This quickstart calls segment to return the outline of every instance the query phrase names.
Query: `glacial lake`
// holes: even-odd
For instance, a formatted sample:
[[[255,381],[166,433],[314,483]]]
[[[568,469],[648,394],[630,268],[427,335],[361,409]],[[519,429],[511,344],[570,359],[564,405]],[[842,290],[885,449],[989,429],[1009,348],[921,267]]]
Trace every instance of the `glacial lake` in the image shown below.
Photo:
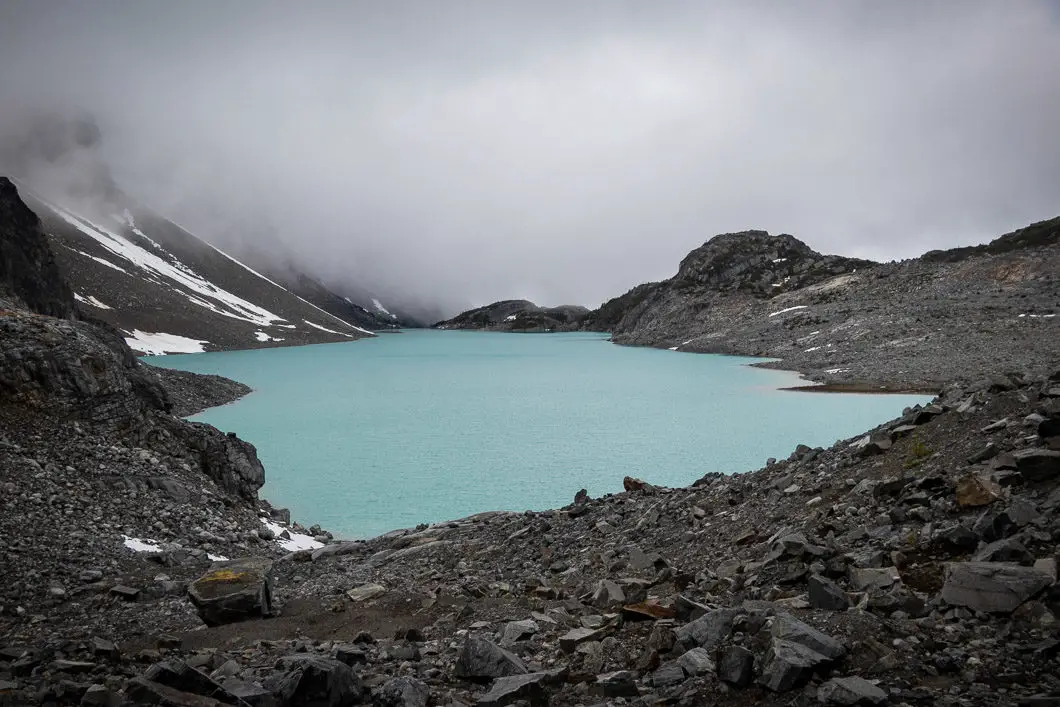
[[[261,495],[305,525],[317,523],[341,537],[365,539],[394,529],[457,518],[488,510],[540,510],[568,505],[581,487],[594,496],[621,491],[626,474],[663,486],[687,486],[708,472],[736,473],[760,468],[769,457],[786,458],[798,443],[825,447],[900,414],[904,407],[928,401],[926,396],[821,394],[778,390],[802,382],[794,373],[749,367],[756,359],[615,346],[603,334],[577,333],[549,335],[434,331],[410,331],[347,343],[148,358],[153,365],[224,376],[249,384],[255,391],[237,403],[207,410],[191,419],[210,423],[254,443],[267,472]]]

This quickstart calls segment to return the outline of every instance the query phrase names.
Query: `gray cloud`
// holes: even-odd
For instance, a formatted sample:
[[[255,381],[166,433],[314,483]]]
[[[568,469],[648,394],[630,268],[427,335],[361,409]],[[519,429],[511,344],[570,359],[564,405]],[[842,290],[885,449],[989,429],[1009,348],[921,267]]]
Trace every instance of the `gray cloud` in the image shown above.
[[[931,248],[973,243],[1060,212],[1060,4],[1054,0],[1013,3],[964,0],[877,2],[634,2],[180,3],[73,0],[66,2],[0,4],[0,107],[77,107],[96,115],[104,137],[99,149],[122,187],[220,246],[251,242],[294,254],[321,277],[385,283],[451,307],[509,297],[593,305],[640,282],[672,275],[682,255],[715,233],[754,227],[795,234],[819,250],[879,259],[910,257]]]

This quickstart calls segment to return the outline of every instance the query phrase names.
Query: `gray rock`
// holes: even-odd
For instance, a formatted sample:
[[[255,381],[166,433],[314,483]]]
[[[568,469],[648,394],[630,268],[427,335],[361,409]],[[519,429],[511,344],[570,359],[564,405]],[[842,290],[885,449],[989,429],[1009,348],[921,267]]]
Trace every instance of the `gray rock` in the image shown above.
[[[812,608],[836,611],[846,611],[850,606],[850,601],[846,593],[832,581],[819,575],[812,575],[808,581],[808,599]]]
[[[591,687],[591,693],[605,697],[638,697],[639,693],[636,682],[636,675],[630,671],[625,670],[597,675],[596,680]]]
[[[788,614],[779,614],[774,620],[771,630],[771,635],[777,640],[798,644],[818,653],[832,660],[838,659],[846,655],[846,648],[840,641],[831,637]]]
[[[573,652],[579,645],[592,641],[600,641],[605,635],[605,631],[601,629],[579,628],[574,628],[559,638],[560,648],[567,653]]]
[[[593,605],[599,608],[604,609],[612,608],[620,606],[626,603],[626,597],[625,593],[618,583],[608,579],[604,579],[599,582],[593,596],[592,601]]]
[[[502,707],[525,699],[532,705],[547,705],[547,693],[544,687],[555,679],[555,674],[548,672],[536,672],[497,678],[487,694],[479,698],[477,704],[489,707]]]
[[[759,683],[773,692],[786,692],[808,681],[816,668],[830,662],[829,658],[801,644],[775,638],[763,662],[762,673],[759,679]]]
[[[686,652],[677,659],[677,663],[689,676],[696,676],[716,672],[716,665],[709,651],[701,647],[697,647]]]
[[[1023,564],[1031,564],[1035,558],[1024,545],[1014,538],[1007,538],[990,543],[977,552],[972,559],[979,562],[1013,562]]]
[[[719,680],[740,687],[745,687],[751,684],[753,678],[754,654],[749,650],[741,646],[729,645],[718,650],[717,673]]]
[[[683,626],[676,630],[677,641],[687,649],[699,646],[712,650],[728,638],[731,633],[736,616],[740,614],[740,610],[727,608],[709,611],[698,619]]]
[[[380,584],[372,583],[367,583],[354,588],[347,591],[347,595],[353,602],[363,602],[370,601],[385,595],[387,591],[386,587]]]
[[[1027,480],[1033,482],[1047,481],[1060,476],[1060,451],[1041,449],[1024,449],[1016,452],[1012,455],[1015,460],[1017,471]]]
[[[1023,603],[1054,582],[1054,578],[1037,569],[990,562],[947,563],[945,573],[945,580],[941,595],[943,600],[952,605],[968,607],[973,610],[994,613],[1010,613]]]
[[[687,679],[684,669],[675,661],[671,661],[661,665],[652,675],[651,680],[651,684],[657,688],[664,688],[679,684]]]
[[[367,692],[359,675],[351,668],[338,660],[307,655],[282,657],[279,665],[287,671],[271,687],[279,707],[344,707],[361,704]]]
[[[501,646],[509,646],[519,641],[524,640],[535,634],[540,630],[538,624],[531,619],[508,622],[505,626],[502,635]]]
[[[469,636],[463,645],[454,670],[455,676],[474,680],[484,680],[525,674],[529,672],[522,659],[487,639]]]
[[[389,680],[382,687],[373,697],[373,703],[381,707],[426,707],[430,694],[430,689],[426,684],[415,678],[403,676]]]
[[[188,594],[200,617],[209,626],[217,626],[249,619],[271,616],[273,612],[271,580],[272,561],[262,558],[246,558],[215,563],[215,567],[188,586]]]
[[[833,705],[847,707],[877,705],[885,703],[888,698],[887,693],[872,683],[860,677],[852,676],[853,677],[834,678],[825,683],[818,688],[817,695],[818,701],[826,705]]]
[[[121,707],[124,701],[120,695],[105,686],[101,684],[93,684],[88,687],[81,699],[80,703],[81,707]],[[4,694],[1,689],[0,694]]]
[[[851,588],[855,591],[878,590],[884,590],[901,583],[900,574],[894,566],[884,568],[851,568],[848,573]]]

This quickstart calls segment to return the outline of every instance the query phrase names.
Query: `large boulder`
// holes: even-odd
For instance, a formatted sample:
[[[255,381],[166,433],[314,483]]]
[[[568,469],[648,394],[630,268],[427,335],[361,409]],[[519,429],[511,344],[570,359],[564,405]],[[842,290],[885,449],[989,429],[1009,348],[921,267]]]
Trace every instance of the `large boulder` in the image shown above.
[[[992,562],[947,563],[941,599],[952,605],[964,606],[976,611],[995,613],[1010,613],[1054,582],[1055,578],[1040,569]]]
[[[1017,451],[1012,455],[1016,462],[1016,467],[1021,476],[1028,481],[1033,482],[1046,481],[1060,477],[1060,451],[1033,448]]]
[[[271,580],[272,561],[264,558],[245,558],[215,563],[211,570],[193,582],[188,589],[188,594],[200,617],[210,627],[273,615]]]
[[[710,611],[699,618],[679,628],[676,632],[677,640],[686,650],[696,647],[702,647],[712,650],[722,644],[731,634],[736,617],[742,613],[739,609],[724,608]]]
[[[463,645],[454,670],[456,677],[474,680],[487,680],[529,673],[527,667],[519,657],[488,640],[470,635]]]

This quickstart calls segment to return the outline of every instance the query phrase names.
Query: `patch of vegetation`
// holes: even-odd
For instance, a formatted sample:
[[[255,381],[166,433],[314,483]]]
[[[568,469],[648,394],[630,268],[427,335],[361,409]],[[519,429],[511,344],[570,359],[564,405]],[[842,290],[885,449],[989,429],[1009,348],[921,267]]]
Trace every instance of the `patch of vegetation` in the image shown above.
[[[917,467],[934,453],[918,436],[914,434],[911,447],[903,467],[908,470]]]

